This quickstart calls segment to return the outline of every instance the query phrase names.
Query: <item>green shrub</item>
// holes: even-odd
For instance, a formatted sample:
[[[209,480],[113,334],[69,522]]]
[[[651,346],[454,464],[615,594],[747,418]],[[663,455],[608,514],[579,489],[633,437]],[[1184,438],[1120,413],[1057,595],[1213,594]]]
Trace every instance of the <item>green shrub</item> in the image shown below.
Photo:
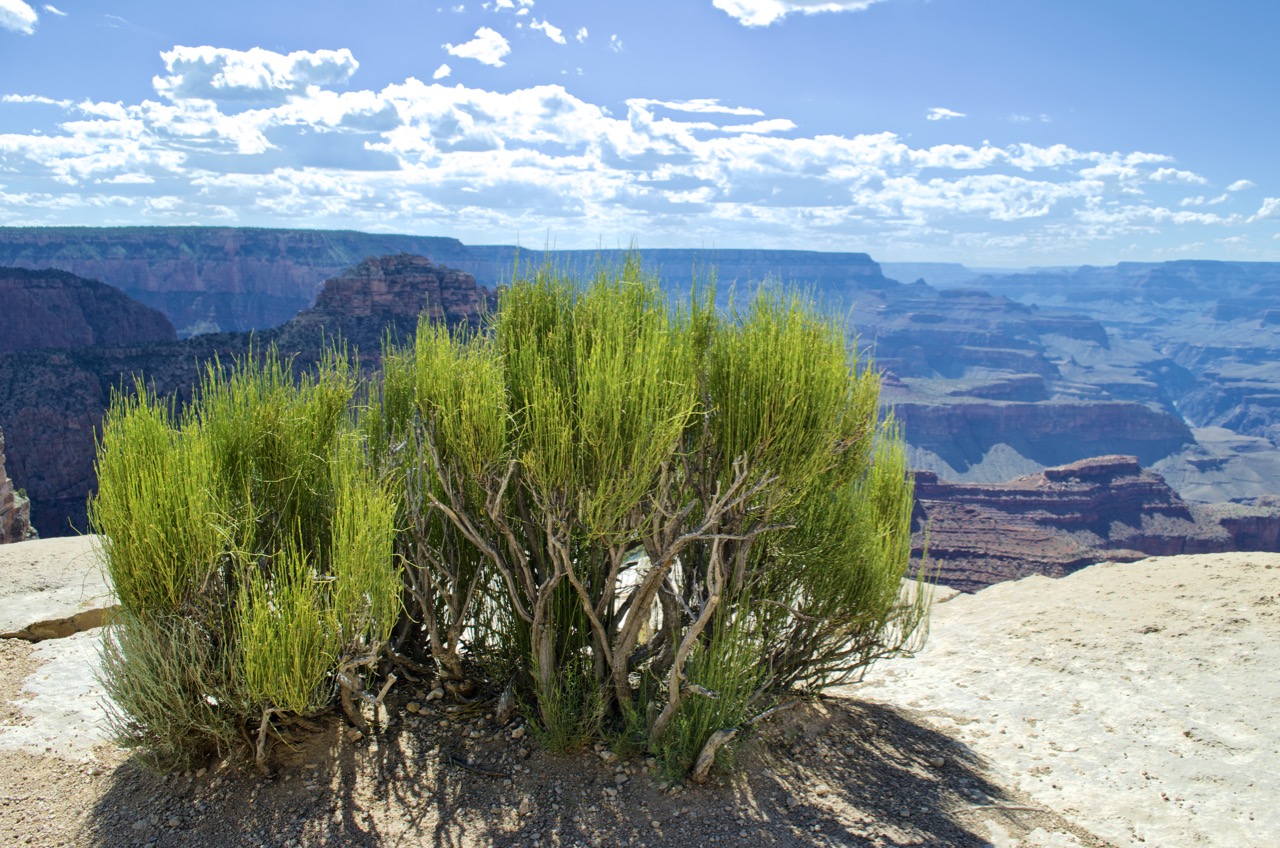
[[[314,374],[295,379],[289,366],[272,351],[225,369],[217,361],[208,368],[192,404],[179,415],[140,385],[132,395],[117,394],[106,418],[98,456],[99,490],[90,507],[91,527],[102,536],[107,566],[124,614],[105,631],[104,674],[116,706],[115,726],[124,741],[146,747],[156,766],[184,764],[248,736],[256,727],[260,762],[272,723],[328,709],[341,683],[340,668],[369,667],[401,615],[402,578],[393,553],[397,496],[374,472],[350,409],[356,386],[344,357],[328,355]],[[359,689],[363,675],[348,672],[345,679]]]
[[[256,735],[259,760],[277,727],[381,685],[379,658],[389,644],[397,661],[430,660],[448,691],[471,691],[475,683],[524,705],[547,746],[567,750],[599,737],[659,756],[669,773],[704,779],[714,764],[732,759],[732,741],[787,699],[856,678],[876,659],[912,649],[923,636],[928,591],[901,592],[910,554],[911,482],[894,422],[878,420],[878,376],[848,351],[846,329],[801,298],[762,292],[742,309],[718,315],[707,295],[673,307],[634,257],[620,267],[601,270],[584,285],[545,266],[521,277],[501,293],[500,309],[485,333],[454,332],[422,320],[411,346],[386,345],[380,377],[363,388],[337,351],[300,378],[271,351],[225,368],[214,362],[190,406],[179,414],[142,388],[114,399],[99,448],[100,489],[89,510],[124,608],[104,643],[104,668],[122,740],[145,747],[157,763],[183,763]]]
[[[585,287],[544,267],[504,290],[491,337],[456,336],[422,323],[415,348],[394,353],[395,369],[416,372],[414,414],[373,411],[371,421],[397,420],[405,430],[406,521],[416,527],[408,569],[416,610],[427,624],[430,651],[447,675],[462,675],[464,656],[518,645],[509,663],[548,740],[561,747],[605,730],[633,740],[642,725],[648,746],[675,772],[704,771],[726,743],[791,690],[813,691],[855,677],[875,659],[910,649],[921,636],[927,591],[908,604],[899,592],[910,554],[911,487],[900,438],[890,422],[877,423],[878,377],[847,353],[845,329],[799,298],[761,294],[743,311],[718,317],[704,298],[673,310],[635,261],[599,273]]]

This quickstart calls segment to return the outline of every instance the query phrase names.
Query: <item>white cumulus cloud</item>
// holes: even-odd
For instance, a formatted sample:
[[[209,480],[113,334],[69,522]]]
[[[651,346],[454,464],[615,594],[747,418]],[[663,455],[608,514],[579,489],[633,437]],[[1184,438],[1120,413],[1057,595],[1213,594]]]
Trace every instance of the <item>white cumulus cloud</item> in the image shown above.
[[[553,25],[548,20],[538,21],[534,20],[530,25],[531,28],[542,32],[550,39],[555,42],[562,45],[567,44],[567,40],[561,29]]]
[[[722,10],[746,26],[768,26],[793,13],[814,14],[829,12],[844,12],[864,10],[880,0],[713,0],[714,7]]]
[[[1226,189],[1229,192],[1235,192],[1255,188],[1257,184],[1247,179],[1240,179],[1230,184]]]
[[[1208,180],[1199,175],[1189,171],[1166,167],[1155,170],[1151,175],[1151,179],[1157,182],[1183,182],[1195,184],[1207,184]]]
[[[927,120],[933,121],[946,120],[965,117],[965,113],[960,112],[944,107],[933,107],[928,110],[925,116]]]
[[[171,100],[199,99],[204,100],[240,100],[254,102],[283,102],[288,96],[306,91],[307,87],[345,84],[360,66],[349,49],[292,52],[286,55],[259,48],[243,51],[207,46],[175,46],[172,50],[160,53],[168,75],[152,78],[156,92]]]
[[[610,49],[615,52],[621,53],[624,49],[623,43],[620,37],[616,34],[610,34]]]
[[[432,78],[436,80],[446,78],[451,75],[452,70],[447,63],[443,63],[432,73]]]
[[[473,39],[458,45],[448,44],[443,45],[446,52],[457,57],[473,59],[487,65],[500,68],[505,64],[502,58],[510,53],[510,44],[500,33],[488,27],[480,27],[476,31]]]
[[[1276,197],[1266,197],[1263,202],[1257,213],[1250,217],[1249,222],[1254,222],[1274,218],[1280,218],[1280,198]]]
[[[585,246],[641,233],[653,244],[709,244],[918,252],[1053,265],[1140,245],[1146,252],[1240,236],[1269,241],[1280,212],[1280,198],[1268,197],[1251,212],[1233,213],[1226,197],[1189,196],[1195,175],[1159,152],[1079,149],[1065,144],[920,143],[891,132],[805,134],[787,115],[712,99],[670,100],[637,97],[626,101],[623,114],[552,84],[500,91],[409,78],[374,89],[347,88],[356,61],[340,52],[298,54],[180,48],[166,53],[156,88],[165,96],[116,102],[64,101],[33,93],[0,95],[5,110],[55,114],[59,124],[41,124],[41,132],[0,131],[0,225],[220,222],[253,226],[313,226],[453,235],[476,243],[503,243],[523,232],[548,232]]]
[[[589,34],[586,26],[580,27],[575,36],[575,39],[580,43],[584,43],[587,39]]]
[[[38,20],[38,16],[34,9],[22,0],[0,0],[0,27],[24,34],[33,34]]]

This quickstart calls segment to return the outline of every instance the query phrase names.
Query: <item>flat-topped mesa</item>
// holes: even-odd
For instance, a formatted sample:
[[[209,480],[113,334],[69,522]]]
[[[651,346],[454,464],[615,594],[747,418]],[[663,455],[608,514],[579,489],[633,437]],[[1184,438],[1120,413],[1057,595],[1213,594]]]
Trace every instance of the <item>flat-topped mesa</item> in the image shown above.
[[[1083,460],[997,484],[950,483],[927,471],[916,474],[915,553],[919,557],[927,545],[930,567],[938,569],[940,583],[971,592],[993,583],[1035,574],[1059,577],[1100,560],[1131,561],[1149,556],[1245,550],[1275,549],[1280,510],[1273,507],[1232,508],[1189,506],[1155,473],[1142,468],[1136,457],[1111,455]]]
[[[30,524],[30,501],[15,491],[12,480],[8,477],[5,467],[5,444],[3,431],[0,431],[0,543],[8,543],[28,540],[37,536]]]
[[[479,327],[484,314],[496,308],[496,297],[470,274],[433,263],[429,259],[411,254],[399,254],[394,256],[370,257],[341,275],[326,281],[313,306],[302,312],[278,330],[276,340],[283,351],[317,349],[320,334],[330,338],[338,337],[360,350],[362,357],[376,357],[385,334],[389,331],[401,341],[412,339],[420,313],[425,313],[431,320],[451,326]]]
[[[176,340],[175,328],[162,313],[135,301],[114,287],[59,270],[30,270],[19,268],[0,268],[0,347],[0,353],[39,349],[129,345]]]

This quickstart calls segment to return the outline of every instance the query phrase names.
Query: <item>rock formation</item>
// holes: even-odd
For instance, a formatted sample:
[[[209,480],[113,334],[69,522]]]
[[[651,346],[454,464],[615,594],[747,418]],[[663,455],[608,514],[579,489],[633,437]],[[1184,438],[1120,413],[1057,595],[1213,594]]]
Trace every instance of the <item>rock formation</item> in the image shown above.
[[[4,327],[0,337],[0,353],[47,348],[72,348],[109,345],[126,345],[175,340],[174,327],[162,313],[138,303],[111,286],[62,271],[0,267],[0,315],[4,315]]]
[[[1208,507],[1186,503],[1156,474],[1142,468],[1134,456],[1104,456],[1049,469],[1000,484],[961,484],[940,481],[935,473],[919,472],[916,476],[916,506],[913,521],[915,557],[927,551],[929,567],[938,571],[939,582],[966,591],[1032,574],[1059,577],[1098,561],[1133,561],[1144,557],[1229,551],[1280,551],[1280,504],[1265,503],[1255,506],[1225,504]]]
[[[0,425],[8,434],[13,454],[10,471],[23,483],[35,505],[35,520],[42,536],[61,536],[86,528],[85,506],[94,485],[95,433],[114,390],[131,390],[135,375],[142,377],[159,393],[186,400],[199,379],[203,363],[218,355],[224,363],[249,352],[251,343],[258,352],[273,342],[302,369],[318,359],[323,347],[340,339],[359,351],[362,367],[376,367],[383,333],[389,327],[405,340],[412,338],[419,309],[449,324],[475,325],[482,311],[494,303],[494,294],[476,284],[473,278],[415,256],[400,256],[369,260],[328,284],[316,306],[281,327],[252,335],[245,333],[208,334],[166,343],[0,354]]]
[[[432,262],[424,257],[408,254],[380,257],[370,257],[341,275],[326,281],[313,306],[303,311],[267,337],[273,338],[283,352],[318,350],[325,339],[338,337],[359,350],[362,360],[377,359],[386,332],[402,340],[412,339],[421,314],[452,327],[462,325],[478,329],[485,313],[497,309],[496,294],[478,285],[473,276]]]
[[[27,540],[37,536],[30,524],[30,501],[15,489],[12,481],[7,474],[5,466],[5,444],[3,431],[0,431],[0,544]]]

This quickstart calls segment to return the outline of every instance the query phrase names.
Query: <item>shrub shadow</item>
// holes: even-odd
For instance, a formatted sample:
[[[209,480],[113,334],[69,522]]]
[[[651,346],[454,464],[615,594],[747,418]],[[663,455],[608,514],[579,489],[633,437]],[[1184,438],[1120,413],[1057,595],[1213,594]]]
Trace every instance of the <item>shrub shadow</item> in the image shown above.
[[[720,773],[718,783],[672,789],[663,786],[645,759],[613,764],[597,750],[557,756],[488,723],[479,712],[452,713],[438,704],[413,717],[392,705],[393,720],[378,738],[351,742],[336,716],[291,750],[278,749],[278,775],[266,781],[252,769],[219,763],[202,776],[151,776],[132,759],[119,767],[91,814],[87,837],[93,846],[404,846],[443,848],[520,845],[623,845],[672,846],[725,844],[771,846],[986,846],[1000,833],[1016,839],[1038,828],[1071,836],[1082,846],[1102,848],[1108,844],[1001,785],[972,750],[928,726],[920,716],[880,704],[833,697],[814,700],[777,716],[735,752],[737,771]]]

